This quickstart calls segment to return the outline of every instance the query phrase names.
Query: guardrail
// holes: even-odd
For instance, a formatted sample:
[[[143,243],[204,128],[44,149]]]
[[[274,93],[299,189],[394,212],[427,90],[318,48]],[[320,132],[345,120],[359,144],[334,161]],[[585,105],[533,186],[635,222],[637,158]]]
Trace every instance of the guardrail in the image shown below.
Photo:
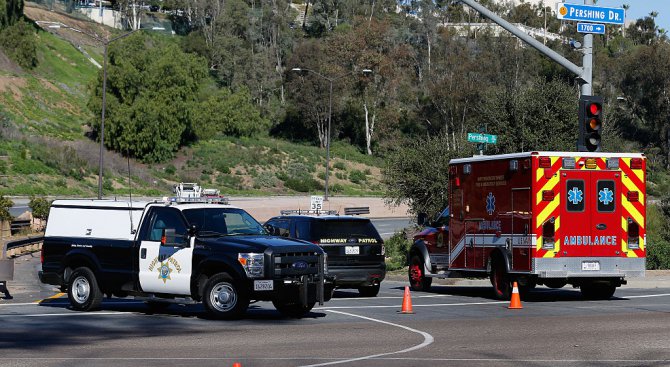
[[[368,214],[370,213],[369,208],[370,207],[351,207],[349,208],[344,208],[344,214],[347,215],[357,215]]]

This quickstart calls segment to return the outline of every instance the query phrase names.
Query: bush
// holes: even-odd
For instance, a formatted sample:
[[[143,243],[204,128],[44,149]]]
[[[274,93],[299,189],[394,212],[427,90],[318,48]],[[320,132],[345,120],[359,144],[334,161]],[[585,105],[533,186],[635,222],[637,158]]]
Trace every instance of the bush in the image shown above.
[[[176,172],[176,168],[174,165],[170,164],[164,168],[164,172],[168,175],[173,176]]]
[[[295,191],[299,192],[303,192],[318,191],[323,189],[323,186],[319,182],[314,179],[310,177],[305,177],[303,178],[290,178],[285,181],[285,186]]]
[[[346,166],[345,166],[344,162],[339,161],[334,163],[333,168],[340,170],[346,170]]]
[[[32,196],[30,199],[29,206],[31,208],[33,216],[36,218],[44,220],[48,218],[49,210],[51,203],[50,201],[42,197],[36,197]]]
[[[8,57],[24,68],[31,69],[38,65],[37,54],[36,39],[34,31],[27,22],[20,20],[13,25],[8,27],[0,32],[0,45]]]
[[[254,187],[257,188],[269,188],[274,187],[277,185],[278,181],[277,177],[273,174],[270,172],[262,172],[256,177],[254,177]]]
[[[412,244],[403,231],[395,234],[389,239],[385,241],[386,259],[387,270],[391,271],[403,268],[407,263],[407,254]]]
[[[362,182],[366,181],[367,178],[364,172],[357,170],[353,170],[349,175],[349,179],[352,183],[359,184]]]
[[[656,269],[670,269],[670,240],[668,240],[670,227],[668,219],[670,212],[670,200],[667,198],[661,201],[660,206],[650,204],[647,208],[647,254],[646,267],[651,270]]]

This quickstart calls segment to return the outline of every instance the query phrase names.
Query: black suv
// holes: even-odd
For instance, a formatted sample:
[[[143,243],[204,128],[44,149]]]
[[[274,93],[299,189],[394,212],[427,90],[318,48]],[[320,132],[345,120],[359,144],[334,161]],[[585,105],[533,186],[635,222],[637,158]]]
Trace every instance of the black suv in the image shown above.
[[[284,214],[288,211],[284,211],[282,215],[269,219],[265,224],[266,229],[273,235],[301,239],[320,245],[327,254],[328,275],[335,276],[335,286],[339,288],[346,288],[357,289],[362,296],[373,297],[378,294],[381,281],[385,278],[386,268],[383,241],[375,227],[368,218],[352,216],[341,216],[330,213],[325,215],[303,214],[305,211],[294,211],[296,214]]]

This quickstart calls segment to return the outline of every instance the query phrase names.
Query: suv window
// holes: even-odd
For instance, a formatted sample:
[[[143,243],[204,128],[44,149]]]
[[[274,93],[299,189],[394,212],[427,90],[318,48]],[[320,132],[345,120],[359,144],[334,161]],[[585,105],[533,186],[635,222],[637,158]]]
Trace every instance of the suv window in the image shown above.
[[[329,239],[370,238],[379,239],[379,235],[372,223],[368,220],[319,220],[312,223],[312,236],[314,240]]]
[[[266,222],[266,226],[269,226],[271,229],[271,234],[275,236],[290,237],[290,224],[289,220],[285,219],[272,219]]]

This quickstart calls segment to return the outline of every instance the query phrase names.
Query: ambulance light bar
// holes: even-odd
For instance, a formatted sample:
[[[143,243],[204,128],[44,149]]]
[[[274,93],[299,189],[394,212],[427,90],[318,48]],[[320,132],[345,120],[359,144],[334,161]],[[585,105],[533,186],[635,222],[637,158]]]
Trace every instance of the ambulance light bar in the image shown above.
[[[587,158],[585,162],[585,168],[588,169],[596,169],[597,167],[597,162],[595,158]]]

